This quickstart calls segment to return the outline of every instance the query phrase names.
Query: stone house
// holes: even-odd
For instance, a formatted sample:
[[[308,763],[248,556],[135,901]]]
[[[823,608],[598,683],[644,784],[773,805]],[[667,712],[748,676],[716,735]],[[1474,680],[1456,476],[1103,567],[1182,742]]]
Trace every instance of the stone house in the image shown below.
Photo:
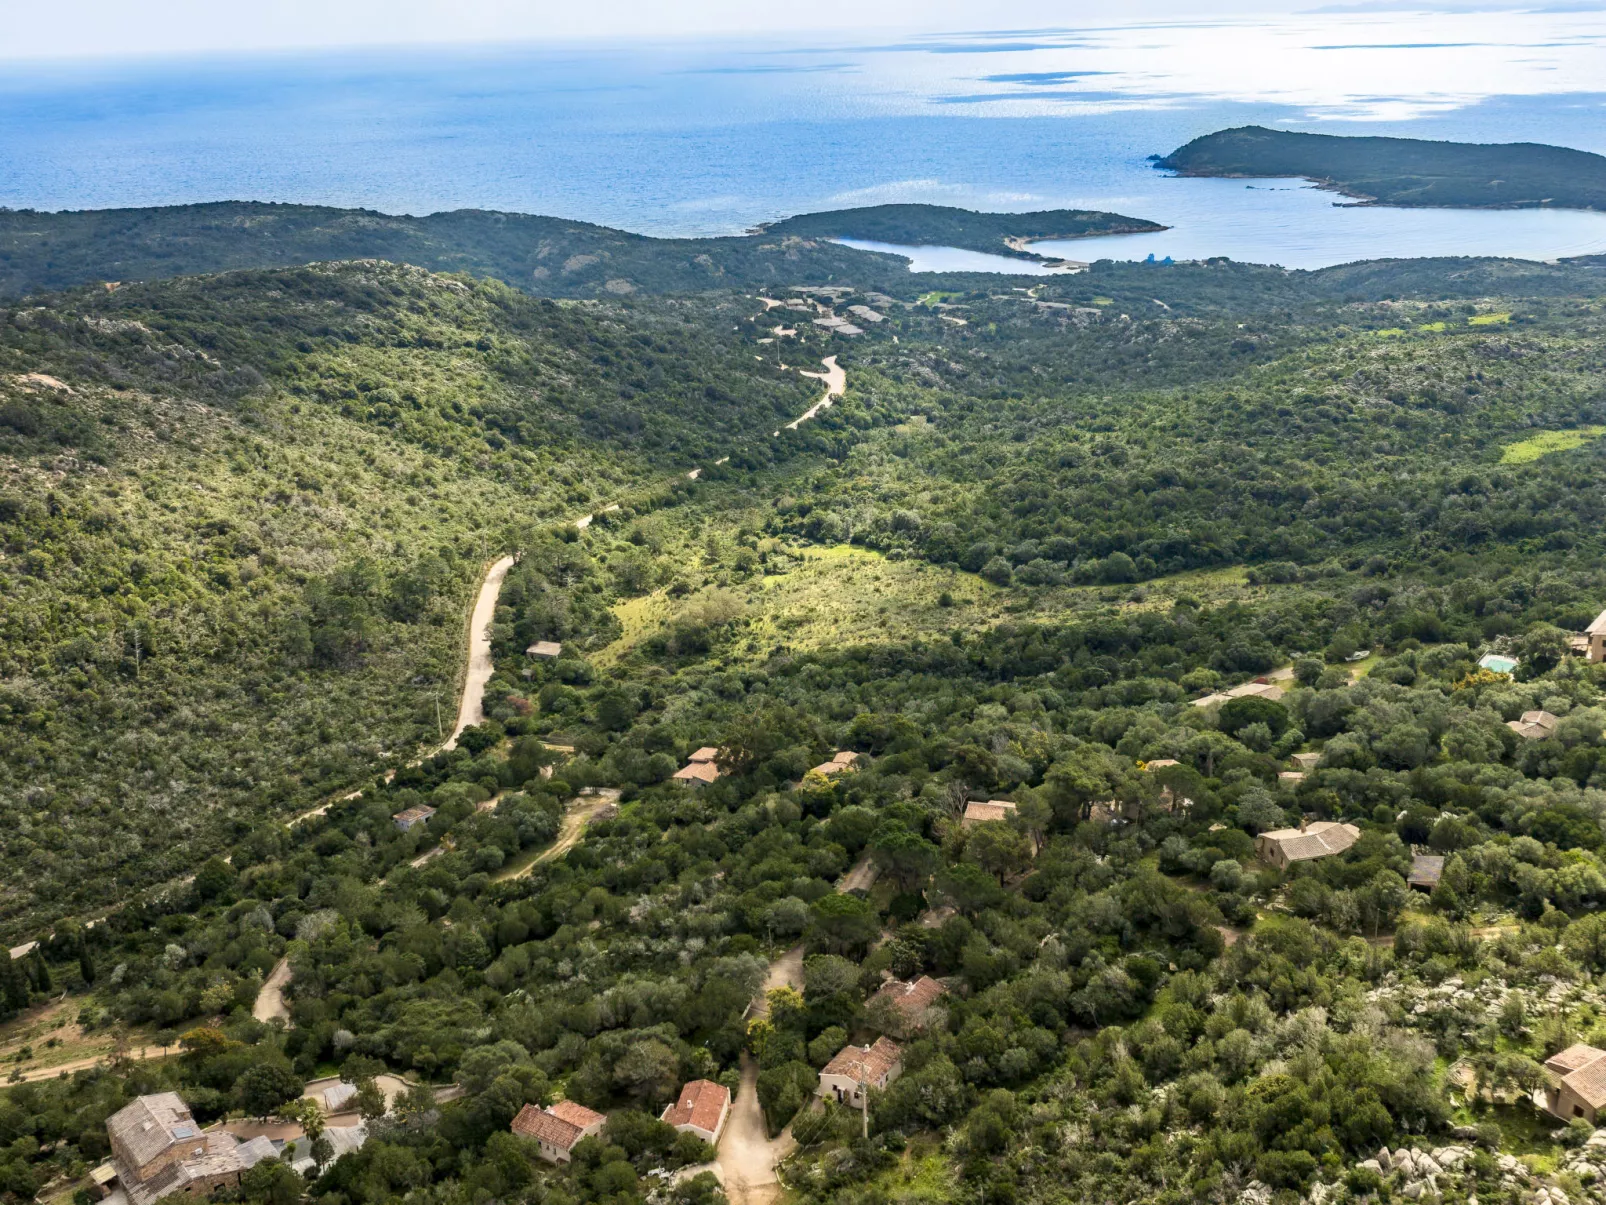
[[[219,1130],[204,1134],[183,1099],[174,1092],[142,1096],[108,1118],[106,1125],[112,1151],[112,1177],[103,1177],[108,1186],[114,1177],[117,1185],[107,1199],[145,1205],[172,1195],[207,1196],[221,1188],[238,1186],[241,1174],[261,1158],[260,1144],[242,1146],[233,1135]]]
[[[405,832],[410,831],[418,825],[426,823],[436,812],[435,808],[425,805],[419,805],[405,810],[393,816],[393,821],[398,829]]]
[[[1279,869],[1286,869],[1295,862],[1315,859],[1341,853],[1350,848],[1360,836],[1360,830],[1354,825],[1329,821],[1302,823],[1300,828],[1269,831],[1261,834],[1256,841],[1257,855]]]
[[[511,1124],[512,1133],[535,1140],[542,1157],[553,1163],[565,1163],[571,1160],[573,1147],[584,1138],[599,1134],[607,1120],[606,1116],[571,1101],[561,1099],[548,1109],[526,1104]]]
[[[1581,1118],[1595,1125],[1598,1111],[1606,1106],[1606,1051],[1582,1044],[1575,1044],[1544,1061],[1548,1084],[1544,1091],[1545,1107],[1554,1115],[1565,1120]]]
[[[1507,721],[1507,727],[1525,739],[1534,740],[1548,739],[1554,735],[1560,718],[1544,710],[1531,710],[1523,713],[1519,720]]]
[[[902,1070],[901,1047],[889,1038],[880,1037],[870,1047],[847,1046],[829,1061],[821,1071],[816,1095],[860,1109],[865,1103],[865,1088],[883,1089],[900,1075]]]
[[[716,1145],[728,1119],[731,1103],[731,1093],[723,1085],[701,1078],[684,1085],[676,1102],[665,1108],[660,1118],[678,1131],[693,1133],[706,1142]]]

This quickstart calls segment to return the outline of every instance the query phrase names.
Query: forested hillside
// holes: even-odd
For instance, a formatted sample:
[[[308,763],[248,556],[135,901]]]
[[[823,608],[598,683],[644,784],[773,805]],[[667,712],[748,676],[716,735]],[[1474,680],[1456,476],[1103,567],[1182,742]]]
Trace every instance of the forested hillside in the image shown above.
[[[0,1059],[33,1080],[0,1090],[0,1195],[19,1202],[80,1190],[105,1154],[104,1119],[138,1093],[179,1090],[202,1123],[285,1114],[309,1079],[339,1075],[358,1090],[366,1145],[307,1169],[268,1159],[220,1196],[239,1205],[485,1205],[1142,1201],[1256,1205],[1599,1201],[1606,1159],[1591,1122],[1545,1111],[1546,1060],[1580,1041],[1606,1047],[1606,674],[1572,640],[1605,607],[1606,365],[1598,268],[1412,260],[1305,274],[1220,263],[1116,267],[1019,286],[1002,279],[777,289],[780,308],[733,291],[560,303],[494,283],[365,261],[34,296],[0,314],[1,932],[40,947],[0,968]],[[487,559],[515,553],[493,617],[485,716],[450,753],[434,750],[455,703],[469,593]],[[846,1045],[895,1039],[901,1075],[870,1091],[865,1112],[815,1097],[821,1071]],[[757,1131],[728,1130],[716,1150],[657,1117],[695,1079],[729,1087]],[[509,1127],[521,1108],[562,1099],[608,1114],[557,1166]],[[1327,822],[1352,826],[1332,856],[1280,864],[1259,837]],[[847,371],[843,397],[793,430],[785,426],[820,398],[823,356]],[[926,977],[933,1004],[911,1018],[883,990]],[[703,787],[674,778],[700,748],[715,751]],[[864,324],[850,339],[812,321],[842,313]],[[285,1010],[260,1008],[279,965]]]
[[[1246,126],[1202,136],[1156,160],[1156,166],[1191,176],[1260,177],[1305,177],[1362,200],[1390,205],[1512,208],[1546,206],[1587,209],[1606,208],[1606,157],[1577,149],[1532,143],[1475,144],[1388,137],[1338,136]]]

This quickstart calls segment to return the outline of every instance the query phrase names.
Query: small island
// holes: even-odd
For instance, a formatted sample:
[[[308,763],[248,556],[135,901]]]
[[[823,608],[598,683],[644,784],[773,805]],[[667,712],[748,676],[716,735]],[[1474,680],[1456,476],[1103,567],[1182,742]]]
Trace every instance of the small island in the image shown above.
[[[1153,162],[1182,176],[1240,178],[1303,177],[1363,204],[1473,208],[1533,208],[1606,209],[1606,157],[1574,149],[1533,143],[1477,144],[1367,136],[1354,137],[1281,131],[1248,125],[1202,136]]]
[[[1102,235],[1157,232],[1167,228],[1155,222],[1101,211],[1051,210],[1020,213],[986,213],[952,207],[923,204],[892,204],[805,214],[762,225],[754,233],[789,235],[814,239],[856,239],[901,245],[947,246],[1051,264],[1064,262],[1030,250],[1028,244],[1035,241],[1082,238]]]

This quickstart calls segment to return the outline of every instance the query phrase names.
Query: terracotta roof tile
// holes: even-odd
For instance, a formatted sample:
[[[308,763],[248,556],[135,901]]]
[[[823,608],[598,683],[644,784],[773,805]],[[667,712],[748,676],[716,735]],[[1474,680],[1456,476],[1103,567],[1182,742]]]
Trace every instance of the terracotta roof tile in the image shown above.
[[[882,1084],[890,1072],[901,1060],[901,1046],[882,1036],[873,1045],[866,1047],[848,1046],[834,1056],[822,1071],[821,1075],[838,1075],[873,1084]]]
[[[721,1115],[730,1102],[730,1092],[724,1086],[708,1080],[695,1080],[684,1085],[675,1104],[666,1109],[661,1119],[674,1127],[689,1125],[708,1133],[714,1133],[719,1127]]]

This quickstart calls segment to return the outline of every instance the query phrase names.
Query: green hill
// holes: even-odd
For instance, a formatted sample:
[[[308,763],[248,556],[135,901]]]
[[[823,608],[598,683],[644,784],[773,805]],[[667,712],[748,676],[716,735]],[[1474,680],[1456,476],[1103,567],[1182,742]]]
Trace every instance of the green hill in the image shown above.
[[[812,239],[853,238],[902,245],[942,245],[1040,261],[1048,259],[1019,245],[1029,241],[1157,231],[1166,228],[1150,221],[1097,211],[1057,210],[1020,213],[983,213],[952,207],[923,204],[890,204],[800,215],[764,225],[760,230],[767,235],[789,235]]]
[[[1196,138],[1154,164],[1186,176],[1227,177],[1304,177],[1365,202],[1389,205],[1497,208],[1549,207],[1606,210],[1606,157],[1579,150],[1533,143],[1473,144],[1386,137],[1354,137],[1282,131],[1249,125]]]

